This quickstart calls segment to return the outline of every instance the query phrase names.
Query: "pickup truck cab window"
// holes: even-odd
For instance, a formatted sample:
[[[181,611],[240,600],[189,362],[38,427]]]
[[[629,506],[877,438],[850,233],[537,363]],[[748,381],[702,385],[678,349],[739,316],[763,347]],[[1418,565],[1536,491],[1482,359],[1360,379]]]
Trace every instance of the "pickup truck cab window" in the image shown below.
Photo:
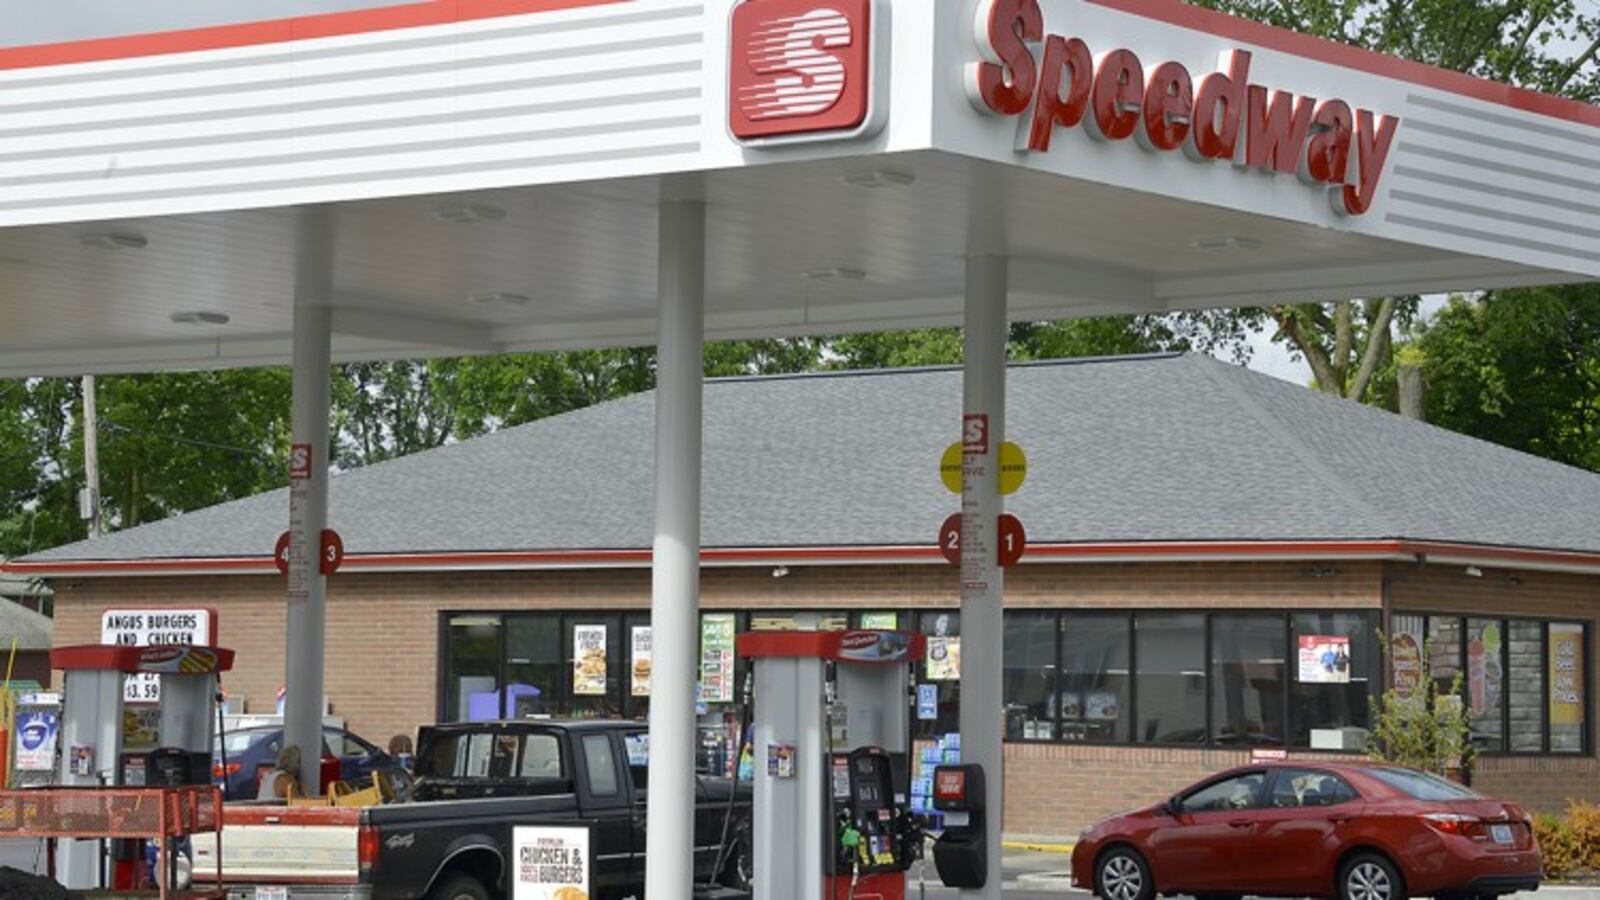
[[[553,734],[476,731],[470,733],[442,736],[431,743],[428,770],[438,776],[462,778],[562,777],[563,771],[559,739]]]
[[[559,741],[555,735],[544,733],[523,734],[521,763],[519,771],[522,777],[540,777],[559,778],[563,774]]]
[[[589,777],[590,794],[596,798],[613,797],[618,795],[620,788],[617,777],[616,764],[610,736],[606,733],[584,735],[582,739],[582,749]]]

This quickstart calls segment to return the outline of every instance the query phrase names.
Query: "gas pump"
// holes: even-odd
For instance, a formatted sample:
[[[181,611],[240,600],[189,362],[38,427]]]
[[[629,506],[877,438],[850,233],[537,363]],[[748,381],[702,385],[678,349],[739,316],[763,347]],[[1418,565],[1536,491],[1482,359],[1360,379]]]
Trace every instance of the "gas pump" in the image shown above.
[[[151,753],[145,767],[147,782],[153,776],[168,785],[210,785],[215,699],[218,674],[231,668],[234,651],[217,647],[165,646],[83,645],[53,649],[51,653],[51,666],[64,672],[59,783],[66,786],[114,788],[121,783],[123,734],[123,676],[141,673],[158,674],[161,689],[160,732],[163,746]],[[63,840],[58,847],[57,874],[63,885],[74,890],[118,887],[129,859],[136,859],[136,846],[118,854],[113,873],[103,871],[101,840]]]
[[[836,631],[751,632],[738,637],[738,653],[753,661],[755,780],[753,819],[755,900],[904,900],[907,871],[922,854],[923,833],[908,804],[910,742],[909,715],[911,666],[925,654],[923,635],[892,631]]]

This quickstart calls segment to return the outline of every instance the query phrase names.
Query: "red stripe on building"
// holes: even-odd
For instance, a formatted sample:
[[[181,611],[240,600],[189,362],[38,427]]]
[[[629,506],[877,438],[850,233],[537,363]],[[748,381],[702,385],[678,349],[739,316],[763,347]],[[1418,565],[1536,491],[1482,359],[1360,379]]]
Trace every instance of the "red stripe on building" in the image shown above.
[[[11,48],[0,50],[0,71],[241,47],[358,34],[627,2],[631,0],[423,0],[411,3],[290,18]]]
[[[1096,5],[1220,37],[1383,77],[1407,82],[1503,106],[1600,128],[1600,107],[1363,49],[1331,40],[1295,32],[1173,0],[1087,0]]]
[[[1023,562],[1084,562],[1285,559],[1376,559],[1427,556],[1534,568],[1569,567],[1600,570],[1600,553],[1403,540],[1261,541],[1166,541],[1030,544]],[[356,554],[347,556],[341,571],[446,570],[461,568],[485,569],[638,567],[651,564],[651,552],[643,549],[604,550]],[[0,572],[29,577],[101,576],[129,575],[270,574],[277,572],[270,556],[245,557],[11,562],[0,564]],[[702,550],[701,561],[707,565],[844,564],[943,563],[937,546],[900,546],[712,548]]]

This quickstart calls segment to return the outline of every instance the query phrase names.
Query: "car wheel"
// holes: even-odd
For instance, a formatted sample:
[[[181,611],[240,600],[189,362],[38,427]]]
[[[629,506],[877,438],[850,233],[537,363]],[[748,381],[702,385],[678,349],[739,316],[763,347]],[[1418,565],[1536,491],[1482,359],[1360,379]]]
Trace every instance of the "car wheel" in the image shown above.
[[[469,875],[458,873],[443,876],[427,896],[427,900],[489,900],[488,892],[481,882]]]
[[[1095,885],[1097,895],[1105,900],[1152,900],[1155,895],[1155,888],[1151,871],[1142,856],[1131,848],[1121,847],[1107,851],[1096,864]]]
[[[1353,857],[1340,868],[1337,894],[1340,900],[1407,900],[1407,893],[1399,872],[1389,860],[1375,853],[1363,853]]]

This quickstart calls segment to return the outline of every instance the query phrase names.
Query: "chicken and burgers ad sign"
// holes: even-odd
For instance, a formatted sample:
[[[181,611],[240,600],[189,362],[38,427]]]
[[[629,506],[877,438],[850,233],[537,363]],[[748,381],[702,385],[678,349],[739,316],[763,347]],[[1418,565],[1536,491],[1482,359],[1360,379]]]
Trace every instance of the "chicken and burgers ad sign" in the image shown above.
[[[1017,150],[1031,155],[1071,151],[1058,146],[1061,132],[1080,128],[1099,143],[1131,142],[1149,154],[1181,152],[1198,166],[1229,162],[1236,167],[1299,180],[1310,190],[1325,191],[1335,212],[1356,217],[1370,210],[1400,123],[1396,117],[1334,97],[1303,96],[1255,79],[1250,50],[1219,44],[1220,61],[1215,71],[1192,71],[1180,61],[1146,58],[1136,48],[1096,46],[1068,32],[1051,32],[1071,22],[1046,22],[1041,0],[981,0],[973,26],[978,58],[968,64],[963,78],[972,106],[985,115],[1021,119]]]
[[[515,852],[515,879],[512,900],[590,900],[591,887],[590,829],[583,827],[550,827],[518,826],[513,829]]]

